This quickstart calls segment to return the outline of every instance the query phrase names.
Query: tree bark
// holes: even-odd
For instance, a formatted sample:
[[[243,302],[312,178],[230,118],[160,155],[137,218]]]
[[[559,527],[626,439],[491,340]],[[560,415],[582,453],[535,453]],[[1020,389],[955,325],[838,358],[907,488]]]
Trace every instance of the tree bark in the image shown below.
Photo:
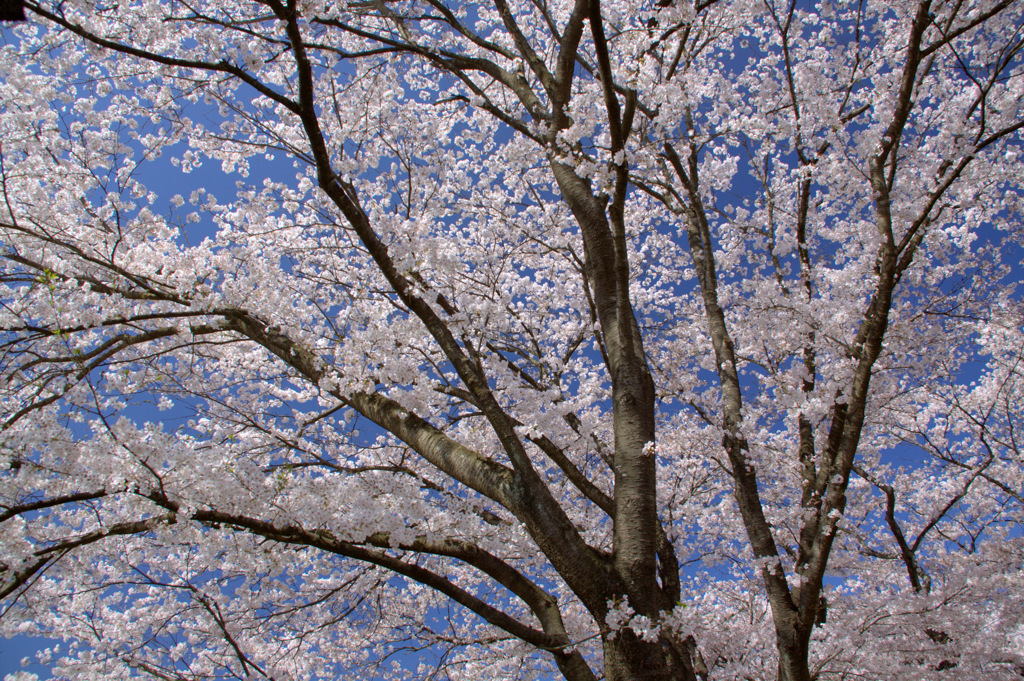
[[[614,637],[610,635],[604,637],[603,642],[605,677],[608,681],[697,681],[689,651],[680,649],[686,647],[675,644],[669,639],[663,636],[657,641],[649,641],[642,638],[629,628],[615,633]]]

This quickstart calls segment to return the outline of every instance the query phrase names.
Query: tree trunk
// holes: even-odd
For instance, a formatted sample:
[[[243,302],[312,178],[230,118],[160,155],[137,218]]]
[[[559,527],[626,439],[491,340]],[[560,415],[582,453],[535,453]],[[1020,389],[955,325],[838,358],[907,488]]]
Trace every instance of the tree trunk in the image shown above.
[[[630,629],[616,631],[614,638],[606,635],[603,640],[605,675],[606,681],[697,681],[693,663],[685,646],[673,644],[664,637],[654,642],[645,640]]]
[[[778,681],[810,681],[809,661],[809,636],[805,635],[795,626],[791,623],[786,623],[781,626],[776,625],[776,631],[777,649],[779,654],[778,673]]]

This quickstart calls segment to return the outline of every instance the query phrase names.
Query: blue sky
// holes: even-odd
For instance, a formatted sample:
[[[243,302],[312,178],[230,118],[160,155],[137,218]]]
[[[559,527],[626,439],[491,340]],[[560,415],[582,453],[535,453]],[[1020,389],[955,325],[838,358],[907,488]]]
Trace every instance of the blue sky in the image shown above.
[[[34,662],[35,654],[57,643],[53,640],[22,636],[9,639],[0,639],[0,679],[18,671],[26,671],[37,674],[41,681],[52,678],[47,667],[39,664],[22,665],[22,660],[27,657]]]

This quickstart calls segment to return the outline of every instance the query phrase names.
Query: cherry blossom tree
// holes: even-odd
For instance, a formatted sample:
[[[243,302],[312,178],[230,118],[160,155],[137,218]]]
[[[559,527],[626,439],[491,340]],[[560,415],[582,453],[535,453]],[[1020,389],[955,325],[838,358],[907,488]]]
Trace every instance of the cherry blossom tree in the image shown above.
[[[253,679],[414,678],[719,679],[1018,678],[1024,668],[1024,449],[1024,304],[1021,300],[1024,3],[1010,1],[614,1],[278,0],[25,0],[26,22],[5,27],[0,52],[0,226],[2,237],[0,512],[0,631],[63,638],[48,660],[61,678]]]

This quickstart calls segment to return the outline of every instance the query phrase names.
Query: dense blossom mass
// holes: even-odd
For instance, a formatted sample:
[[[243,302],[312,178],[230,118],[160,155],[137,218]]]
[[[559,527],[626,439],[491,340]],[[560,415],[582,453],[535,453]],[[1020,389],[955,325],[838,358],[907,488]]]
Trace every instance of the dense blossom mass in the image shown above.
[[[1024,304],[1019,286],[1024,239],[1024,3],[1011,0],[603,0],[337,0],[25,0],[25,21],[0,27],[0,634],[62,638],[49,660],[57,679],[475,679],[662,680],[1015,679],[1024,673]]]

